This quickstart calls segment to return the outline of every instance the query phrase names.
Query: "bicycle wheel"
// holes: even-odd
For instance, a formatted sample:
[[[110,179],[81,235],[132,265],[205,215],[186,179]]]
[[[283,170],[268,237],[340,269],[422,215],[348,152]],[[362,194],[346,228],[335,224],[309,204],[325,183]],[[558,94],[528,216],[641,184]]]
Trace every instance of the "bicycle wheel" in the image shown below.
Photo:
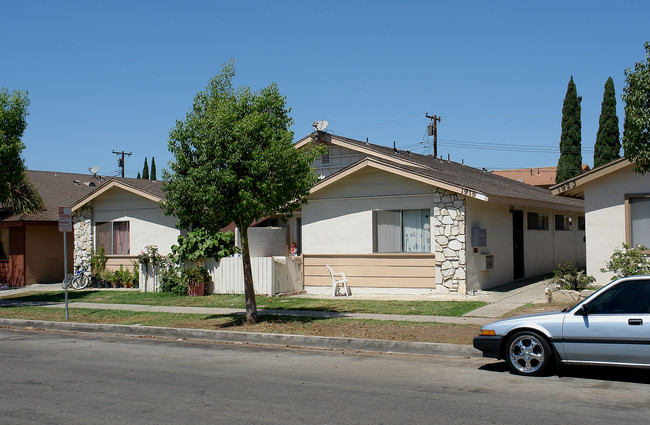
[[[73,282],[73,286],[77,289],[84,289],[89,286],[90,282],[90,277],[84,274],[82,274],[76,276]]]
[[[74,275],[71,273],[69,274],[67,274],[61,284],[62,288],[65,289],[66,287],[66,281],[67,283],[67,287],[70,288],[72,287],[72,283],[74,279]]]

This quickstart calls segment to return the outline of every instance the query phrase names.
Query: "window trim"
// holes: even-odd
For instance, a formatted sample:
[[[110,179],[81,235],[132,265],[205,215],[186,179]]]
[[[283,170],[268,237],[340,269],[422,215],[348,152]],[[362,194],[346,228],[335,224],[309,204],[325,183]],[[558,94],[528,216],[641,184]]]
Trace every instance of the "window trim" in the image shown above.
[[[559,214],[554,214],[554,222],[555,220],[554,227],[555,231],[569,232],[573,231],[573,216],[571,215]],[[568,219],[568,228],[565,228],[564,224],[567,222],[567,217]],[[562,225],[561,229],[559,226],[560,222]],[[559,221],[558,218],[562,218]]]
[[[372,254],[431,254],[433,245],[431,221],[432,216],[431,212],[431,208],[408,208],[404,209],[378,209],[372,210]],[[420,251],[414,252],[405,250],[404,231],[404,211],[427,211],[429,228],[424,230],[429,230],[429,251]],[[383,211],[399,212],[400,240],[400,251],[380,252],[378,249],[378,231],[377,214]]]
[[[550,214],[546,213],[531,211],[527,211],[526,215],[527,225],[527,230],[540,231],[548,231],[549,229],[549,215]],[[531,228],[531,224],[530,215],[532,214],[536,214],[538,218],[537,222],[536,220],[536,225],[539,224],[539,217],[541,216],[545,216],[546,218],[545,223],[544,221],[545,226],[541,226],[541,228],[535,227],[536,228]]]
[[[624,197],[625,223],[625,243],[632,246],[632,233],[631,210],[631,206],[630,199],[639,199],[650,198],[650,193],[634,193],[632,194],[625,194]],[[650,246],[649,249],[644,251],[645,255],[650,255]]]
[[[112,220],[108,221],[95,222],[94,229],[95,234],[94,237],[94,248],[96,252],[99,248],[98,243],[98,226],[101,224],[111,223],[110,238],[110,254],[106,252],[106,256],[131,256],[131,229],[130,220]],[[128,253],[124,254],[113,254],[114,238],[114,223],[128,223],[128,234],[129,240]],[[105,251],[106,251],[106,247],[104,247]]]

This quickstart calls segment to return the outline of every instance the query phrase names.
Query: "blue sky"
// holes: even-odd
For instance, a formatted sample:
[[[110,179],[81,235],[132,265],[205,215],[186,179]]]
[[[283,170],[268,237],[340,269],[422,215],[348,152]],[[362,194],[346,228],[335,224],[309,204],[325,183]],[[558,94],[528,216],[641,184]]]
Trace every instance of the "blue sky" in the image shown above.
[[[275,81],[292,109],[296,141],[311,132],[313,120],[329,120],[329,131],[335,134],[424,153],[432,152],[426,136],[427,113],[440,115],[438,154],[476,167],[494,169],[557,165],[562,104],[569,79],[573,76],[582,99],[582,135],[583,163],[593,164],[593,151],[605,82],[610,75],[615,83],[618,114],[622,130],[624,70],[645,59],[643,43],[650,40],[648,1],[449,2],[435,1],[329,1],[325,2],[277,1],[22,1],[0,0],[1,21],[0,88],[28,90],[31,103],[23,153],[28,169],[86,173],[89,166],[99,166],[102,176],[117,173],[117,157],[112,150],[133,152],[126,160],[126,176],[135,177],[145,159],[155,156],[158,171],[172,158],[167,149],[169,130],[184,117],[194,97],[231,57],[238,71],[234,82],[257,90]]]

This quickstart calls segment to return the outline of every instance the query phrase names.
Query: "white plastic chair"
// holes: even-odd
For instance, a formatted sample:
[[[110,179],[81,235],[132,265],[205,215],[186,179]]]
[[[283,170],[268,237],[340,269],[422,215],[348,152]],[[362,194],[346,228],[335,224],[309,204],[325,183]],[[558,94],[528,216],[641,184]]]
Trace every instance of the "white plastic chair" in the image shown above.
[[[339,288],[342,286],[345,290],[345,295],[350,297],[351,293],[347,283],[348,281],[345,275],[346,274],[342,272],[338,273],[335,273],[329,264],[325,264],[328,270],[331,278],[332,284],[332,296],[335,297],[339,291]]]

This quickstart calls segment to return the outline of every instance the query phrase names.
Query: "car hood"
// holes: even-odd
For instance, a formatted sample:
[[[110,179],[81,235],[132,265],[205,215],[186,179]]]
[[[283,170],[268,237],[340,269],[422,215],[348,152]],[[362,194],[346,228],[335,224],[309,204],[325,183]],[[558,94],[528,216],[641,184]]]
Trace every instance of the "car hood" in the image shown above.
[[[501,328],[516,325],[523,323],[532,323],[530,322],[538,323],[559,322],[561,323],[566,312],[556,311],[548,312],[531,314],[512,317],[492,322],[484,326],[484,328],[489,328],[493,329],[497,326]]]

